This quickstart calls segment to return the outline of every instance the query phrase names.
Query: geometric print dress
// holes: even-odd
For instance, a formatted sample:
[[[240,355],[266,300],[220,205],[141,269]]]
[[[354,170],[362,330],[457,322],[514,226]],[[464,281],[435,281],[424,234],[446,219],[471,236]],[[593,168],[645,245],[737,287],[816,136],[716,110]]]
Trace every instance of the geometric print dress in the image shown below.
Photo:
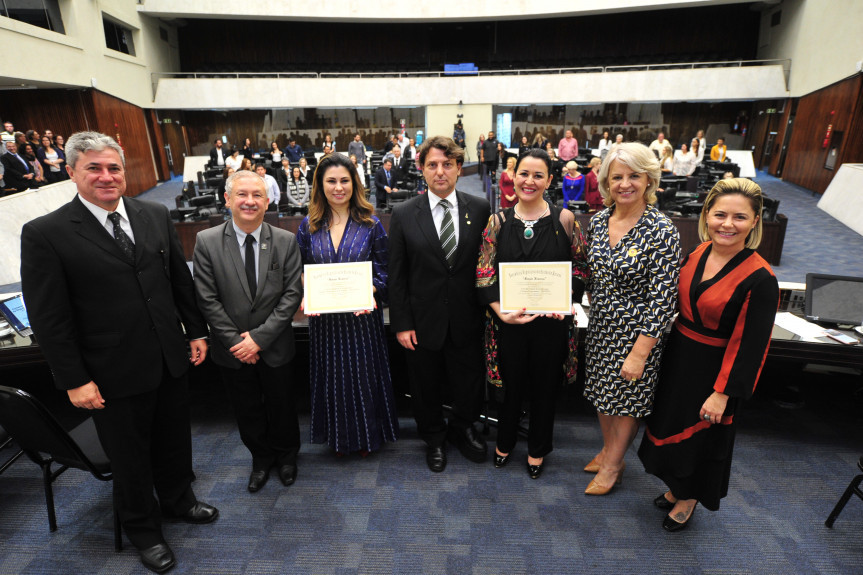
[[[675,311],[680,257],[679,233],[669,218],[649,204],[637,223],[613,248],[609,242],[608,222],[615,206],[602,210],[591,219],[586,237],[591,275],[586,289],[591,294],[589,323],[586,338],[586,377],[584,395],[601,414],[645,417],[651,413],[662,353],[664,333]],[[648,357],[642,377],[634,382],[624,380],[619,373],[639,334],[659,339]]]

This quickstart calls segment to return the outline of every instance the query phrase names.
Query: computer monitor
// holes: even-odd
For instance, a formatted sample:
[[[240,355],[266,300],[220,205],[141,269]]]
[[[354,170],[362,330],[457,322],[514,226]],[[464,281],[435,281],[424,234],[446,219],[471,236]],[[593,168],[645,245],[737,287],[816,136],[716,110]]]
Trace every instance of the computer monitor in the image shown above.
[[[843,276],[809,273],[806,278],[805,308],[804,312],[807,319],[824,323],[858,325],[863,324],[863,278]]]
[[[22,336],[29,336],[33,334],[28,317],[22,294],[4,299],[0,302],[0,313],[8,322],[12,328]]]

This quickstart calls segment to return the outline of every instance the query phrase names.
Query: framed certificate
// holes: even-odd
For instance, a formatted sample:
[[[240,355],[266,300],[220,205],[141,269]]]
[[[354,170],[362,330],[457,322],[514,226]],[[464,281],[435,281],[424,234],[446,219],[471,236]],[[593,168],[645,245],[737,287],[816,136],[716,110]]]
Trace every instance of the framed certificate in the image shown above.
[[[535,314],[555,313],[556,314],[571,315],[572,286],[571,282],[572,262],[501,263],[499,266],[500,306],[502,312],[515,312],[525,309],[526,313]]]
[[[319,314],[349,312],[374,309],[372,261],[363,262],[304,265],[305,314]]]

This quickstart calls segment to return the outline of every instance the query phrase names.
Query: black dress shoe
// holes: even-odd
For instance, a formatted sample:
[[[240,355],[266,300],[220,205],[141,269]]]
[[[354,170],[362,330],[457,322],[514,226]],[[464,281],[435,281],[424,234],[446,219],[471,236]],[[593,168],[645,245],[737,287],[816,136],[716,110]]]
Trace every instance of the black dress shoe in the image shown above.
[[[449,435],[450,441],[456,445],[463,456],[469,460],[477,463],[481,463],[485,462],[487,455],[487,445],[485,440],[471,425],[463,429],[450,428]]]
[[[509,460],[509,454],[505,455],[501,455],[495,452],[494,459],[494,468],[501,468],[507,464]]]
[[[248,488],[249,492],[254,493],[260,490],[268,481],[270,470],[268,468],[264,470],[253,470],[249,477]]]
[[[447,462],[446,452],[443,446],[434,447],[430,446],[427,449],[426,459],[429,469],[434,472],[441,472],[445,469]]]
[[[527,469],[529,476],[533,479],[538,479],[542,473],[543,465],[542,463],[537,465],[533,465],[527,462]]]
[[[176,560],[172,551],[166,543],[161,543],[150,547],[139,550],[142,564],[148,569],[156,573],[165,573],[176,565]]]
[[[297,476],[297,466],[294,464],[283,464],[278,469],[278,474],[281,481],[283,485],[288,486],[292,485],[295,481]]]
[[[668,515],[665,516],[663,522],[662,527],[667,531],[671,532],[675,532],[680,531],[686,528],[689,522],[692,518],[694,514],[697,503],[695,507],[694,505],[688,517],[683,523],[678,522]]]
[[[165,515],[163,512],[163,519],[167,522],[183,522],[193,524],[204,524],[213,522],[218,518],[219,512],[217,508],[208,504],[198,501],[185,513],[181,515]]]
[[[654,499],[653,504],[658,508],[666,511],[670,511],[674,507],[675,503],[670,501],[665,497],[665,492]]]

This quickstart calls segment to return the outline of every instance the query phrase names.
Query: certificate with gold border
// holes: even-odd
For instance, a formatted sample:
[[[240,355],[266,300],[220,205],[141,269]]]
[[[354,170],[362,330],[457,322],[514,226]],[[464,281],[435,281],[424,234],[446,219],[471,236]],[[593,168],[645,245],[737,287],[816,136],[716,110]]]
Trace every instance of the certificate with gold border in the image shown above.
[[[551,262],[511,263],[500,262],[499,267],[500,305],[502,312],[516,312],[525,309],[525,313],[534,314],[543,314],[552,313],[566,315],[571,315],[572,282],[572,262]]]
[[[309,314],[320,314],[350,312],[374,309],[372,261],[361,262],[322,264],[310,264],[304,266],[304,282],[305,304],[304,313]]]

